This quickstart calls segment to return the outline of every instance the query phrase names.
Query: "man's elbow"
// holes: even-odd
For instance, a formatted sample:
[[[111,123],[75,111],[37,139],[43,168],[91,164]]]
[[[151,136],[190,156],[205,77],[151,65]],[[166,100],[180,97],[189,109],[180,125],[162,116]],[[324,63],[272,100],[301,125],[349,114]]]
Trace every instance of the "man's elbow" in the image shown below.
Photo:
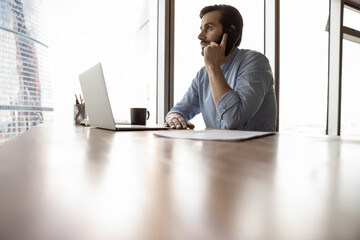
[[[229,117],[231,116],[225,117],[223,119],[227,129],[233,129],[231,130],[239,129],[243,128],[246,124],[248,120],[247,119],[246,114],[241,115],[243,116],[235,116]]]
[[[240,129],[244,127],[250,119],[252,115],[251,112],[250,108],[245,104],[240,101],[236,104],[235,104],[230,108],[222,114],[222,119],[227,129]]]

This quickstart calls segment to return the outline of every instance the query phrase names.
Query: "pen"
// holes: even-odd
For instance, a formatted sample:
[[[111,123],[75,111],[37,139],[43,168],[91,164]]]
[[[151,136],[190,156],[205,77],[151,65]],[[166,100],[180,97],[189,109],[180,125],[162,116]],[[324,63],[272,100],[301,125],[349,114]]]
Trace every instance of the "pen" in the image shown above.
[[[75,93],[76,103],[76,104],[80,104],[78,100],[77,95]]]
[[[83,104],[83,97],[82,99],[81,94],[79,95],[80,99],[80,103]]]

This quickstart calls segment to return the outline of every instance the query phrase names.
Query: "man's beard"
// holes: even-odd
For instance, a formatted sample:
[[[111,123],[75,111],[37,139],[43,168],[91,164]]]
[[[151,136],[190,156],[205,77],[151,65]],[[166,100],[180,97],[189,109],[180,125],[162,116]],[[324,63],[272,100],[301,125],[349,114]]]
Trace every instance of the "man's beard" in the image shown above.
[[[201,51],[201,55],[204,56],[204,48],[208,46],[210,43],[205,41],[200,42],[202,43],[206,43],[208,44],[204,47],[202,47]]]

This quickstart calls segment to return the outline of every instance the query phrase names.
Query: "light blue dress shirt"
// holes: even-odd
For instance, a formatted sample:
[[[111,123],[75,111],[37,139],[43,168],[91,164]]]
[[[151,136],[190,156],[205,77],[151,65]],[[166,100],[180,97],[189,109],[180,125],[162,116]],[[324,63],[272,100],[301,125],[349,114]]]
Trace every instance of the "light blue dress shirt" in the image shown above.
[[[222,71],[228,84],[232,89],[223,95],[215,106],[211,93],[210,85],[207,71],[205,67],[201,68],[187,91],[181,101],[172,108],[169,113],[176,112],[184,116],[186,120],[191,120],[193,117],[201,112],[207,128],[236,129],[259,131],[275,131],[276,127],[276,103],[274,89],[274,81],[268,59],[261,53],[254,51],[235,48],[231,55],[232,59],[221,66]]]

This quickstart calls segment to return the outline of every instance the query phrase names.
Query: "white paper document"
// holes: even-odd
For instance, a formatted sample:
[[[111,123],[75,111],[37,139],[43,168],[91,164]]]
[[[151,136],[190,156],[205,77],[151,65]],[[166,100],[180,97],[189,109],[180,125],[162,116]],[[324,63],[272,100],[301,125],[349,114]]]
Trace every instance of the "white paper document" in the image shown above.
[[[184,139],[203,140],[224,141],[239,141],[270,135],[275,133],[273,132],[267,132],[251,131],[233,130],[211,129],[209,130],[178,130],[158,131],[153,134],[160,137],[177,138]]]

